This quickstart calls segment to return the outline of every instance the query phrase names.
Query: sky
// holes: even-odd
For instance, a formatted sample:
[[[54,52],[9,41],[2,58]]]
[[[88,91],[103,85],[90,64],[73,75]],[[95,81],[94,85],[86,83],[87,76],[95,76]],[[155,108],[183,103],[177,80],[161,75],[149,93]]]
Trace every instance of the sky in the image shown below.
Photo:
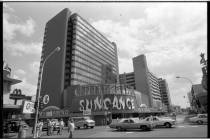
[[[181,76],[189,78],[195,84],[201,84],[202,74],[200,62],[200,52],[207,54],[207,4],[203,2],[119,2],[42,2],[4,2],[3,9],[3,58],[9,65],[12,69],[12,77],[22,80],[22,82],[13,86],[12,89],[19,88],[22,90],[23,94],[32,96],[36,94],[38,76],[43,40],[45,23],[58,13],[65,8],[69,8],[72,13],[77,13],[84,18],[99,31],[111,41],[116,42],[118,51],[119,71],[120,75],[125,72],[133,72],[132,58],[145,53],[149,70],[157,77],[166,79],[168,84],[171,100],[173,105],[179,105],[184,108],[189,106],[189,102],[187,98],[187,94],[190,90],[191,84],[187,81],[183,79],[177,79],[176,76]]]

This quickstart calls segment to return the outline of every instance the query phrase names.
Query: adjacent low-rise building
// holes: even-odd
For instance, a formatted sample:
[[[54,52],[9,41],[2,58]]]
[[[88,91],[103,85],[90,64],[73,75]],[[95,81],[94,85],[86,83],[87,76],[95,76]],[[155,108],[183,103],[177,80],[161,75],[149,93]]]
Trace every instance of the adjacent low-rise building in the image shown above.
[[[160,78],[158,79],[160,91],[162,99],[161,97],[162,101],[162,103],[167,106],[167,109],[169,113],[171,110],[171,100],[169,90],[168,85],[165,79]]]
[[[125,84],[130,86],[134,88],[136,90],[142,93],[142,103],[151,108],[155,108],[158,109],[163,108],[162,101],[161,91],[160,88],[162,89],[163,88],[162,86],[160,87],[159,81],[160,81],[158,77],[157,77],[152,73],[148,69],[145,55],[140,55],[138,56],[133,58],[133,62],[134,72],[120,74],[119,79],[121,80],[119,80],[121,84]],[[167,103],[166,106],[168,103],[167,101]],[[165,97],[164,98],[165,100]]]
[[[191,91],[190,93],[192,96],[192,92],[194,92],[195,98],[197,100],[192,101],[194,102],[191,101],[192,103],[193,108],[195,108],[199,111],[201,112],[205,112],[206,114],[207,110],[207,90],[203,88],[205,87],[202,86],[202,84],[194,84],[196,85],[192,85]],[[194,98],[191,97],[191,100]]]

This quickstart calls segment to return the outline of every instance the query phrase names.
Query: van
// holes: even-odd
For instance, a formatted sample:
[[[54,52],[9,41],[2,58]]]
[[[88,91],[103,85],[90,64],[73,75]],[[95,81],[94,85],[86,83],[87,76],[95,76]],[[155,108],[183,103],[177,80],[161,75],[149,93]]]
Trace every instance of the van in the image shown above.
[[[93,120],[89,117],[73,117],[74,123],[76,128],[80,129],[81,127],[86,128],[94,128],[95,124],[95,121]]]

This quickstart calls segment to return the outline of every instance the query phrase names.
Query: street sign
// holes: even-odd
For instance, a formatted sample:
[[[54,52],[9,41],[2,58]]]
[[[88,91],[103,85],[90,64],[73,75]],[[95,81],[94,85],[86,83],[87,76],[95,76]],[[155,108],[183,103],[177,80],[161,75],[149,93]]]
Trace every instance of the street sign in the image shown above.
[[[23,106],[23,113],[30,114],[35,112],[34,105],[34,103],[30,101],[24,101]]]
[[[45,95],[43,98],[43,102],[44,104],[48,104],[49,102],[49,95]]]
[[[91,115],[91,109],[86,109],[88,110],[83,110],[83,115]]]

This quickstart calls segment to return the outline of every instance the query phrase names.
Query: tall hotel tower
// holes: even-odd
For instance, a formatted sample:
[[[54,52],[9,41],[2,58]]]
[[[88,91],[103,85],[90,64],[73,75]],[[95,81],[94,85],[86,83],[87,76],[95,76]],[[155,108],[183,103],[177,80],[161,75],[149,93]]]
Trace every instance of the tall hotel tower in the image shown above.
[[[107,74],[106,70],[110,71],[116,78],[114,79],[115,83],[119,74],[118,69],[117,47],[115,43],[111,42],[107,39],[99,32],[85,20],[77,14],[71,14],[70,10],[67,8],[58,13],[57,15],[47,22],[45,29],[43,45],[40,66],[41,66],[47,55],[51,52],[58,46],[61,48],[60,51],[52,55],[45,63],[42,78],[41,92],[41,96],[48,95],[50,101],[47,106],[54,106],[57,108],[63,108],[63,93],[66,88],[72,85],[97,84],[110,82],[111,84],[110,79],[107,79],[103,76]],[[40,68],[38,83],[38,87],[40,83],[41,67]]]
[[[161,101],[161,96],[159,87],[158,78],[152,74],[149,70],[147,65],[146,56],[144,55],[140,55],[138,56],[133,58],[133,63],[135,78],[136,86],[136,90],[142,92],[142,97],[144,101],[145,104],[150,107],[161,107],[162,102]]]

